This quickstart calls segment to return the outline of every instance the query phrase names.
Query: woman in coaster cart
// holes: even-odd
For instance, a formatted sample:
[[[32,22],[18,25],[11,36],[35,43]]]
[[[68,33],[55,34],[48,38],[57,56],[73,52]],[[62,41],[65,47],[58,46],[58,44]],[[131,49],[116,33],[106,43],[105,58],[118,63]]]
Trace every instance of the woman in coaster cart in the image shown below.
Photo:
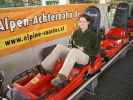
[[[44,72],[51,72],[53,68],[56,61],[60,58],[64,59],[64,63],[62,67],[55,78],[52,81],[51,79],[51,84],[55,86],[59,87],[65,83],[66,83],[67,80],[69,75],[75,64],[76,63],[84,65],[88,64],[90,59],[89,58],[97,53],[97,49],[95,48],[97,40],[96,32],[92,31],[91,31],[90,27],[91,23],[91,17],[85,14],[81,14],[79,20],[79,27],[73,34],[71,38],[71,40],[72,48],[68,48],[67,46],[61,45],[57,45],[52,52],[52,53],[45,58],[38,67],[42,67],[44,70]]]

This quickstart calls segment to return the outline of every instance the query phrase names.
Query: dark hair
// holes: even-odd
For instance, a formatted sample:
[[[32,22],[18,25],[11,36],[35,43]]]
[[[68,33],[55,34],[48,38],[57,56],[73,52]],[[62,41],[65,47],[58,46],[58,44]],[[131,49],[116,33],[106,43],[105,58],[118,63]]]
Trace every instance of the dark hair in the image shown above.
[[[78,16],[80,17],[84,17],[87,21],[91,21],[91,17],[85,14],[82,14]]]

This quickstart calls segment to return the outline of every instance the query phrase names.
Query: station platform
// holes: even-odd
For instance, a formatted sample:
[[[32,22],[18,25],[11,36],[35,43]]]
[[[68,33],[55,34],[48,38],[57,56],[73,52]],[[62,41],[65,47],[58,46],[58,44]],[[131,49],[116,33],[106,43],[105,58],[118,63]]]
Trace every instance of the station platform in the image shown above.
[[[115,63],[110,67],[105,70],[100,76],[98,79],[98,84],[94,92],[95,93],[90,94],[90,95],[84,90],[80,92],[81,93],[72,100],[132,100],[133,98],[133,48],[130,50],[129,50],[127,54],[122,58],[121,58]]]

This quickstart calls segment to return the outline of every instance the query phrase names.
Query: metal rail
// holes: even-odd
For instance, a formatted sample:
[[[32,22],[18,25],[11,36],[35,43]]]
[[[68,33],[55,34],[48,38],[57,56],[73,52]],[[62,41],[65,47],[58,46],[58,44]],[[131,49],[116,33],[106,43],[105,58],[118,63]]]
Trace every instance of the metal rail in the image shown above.
[[[76,96],[88,85],[96,78],[102,73],[103,73],[104,70],[108,68],[111,64],[118,60],[122,53],[124,53],[124,52],[129,50],[132,46],[133,44],[133,40],[131,40],[127,45],[120,50],[120,52],[119,52],[108,62],[102,67],[100,72],[95,75],[87,81],[81,86],[72,94],[65,100],[71,100]]]

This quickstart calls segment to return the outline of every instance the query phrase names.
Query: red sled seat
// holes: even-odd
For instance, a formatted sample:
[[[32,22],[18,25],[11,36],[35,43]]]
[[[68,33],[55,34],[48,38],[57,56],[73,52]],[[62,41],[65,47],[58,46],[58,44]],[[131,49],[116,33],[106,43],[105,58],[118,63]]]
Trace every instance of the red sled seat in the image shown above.
[[[114,56],[120,49],[121,48],[128,42],[128,35],[127,37],[125,30],[123,28],[117,27],[113,27],[115,28],[111,28],[105,35],[105,39],[104,40],[103,39],[101,43],[101,47],[104,51],[105,49],[105,54],[110,58]]]

